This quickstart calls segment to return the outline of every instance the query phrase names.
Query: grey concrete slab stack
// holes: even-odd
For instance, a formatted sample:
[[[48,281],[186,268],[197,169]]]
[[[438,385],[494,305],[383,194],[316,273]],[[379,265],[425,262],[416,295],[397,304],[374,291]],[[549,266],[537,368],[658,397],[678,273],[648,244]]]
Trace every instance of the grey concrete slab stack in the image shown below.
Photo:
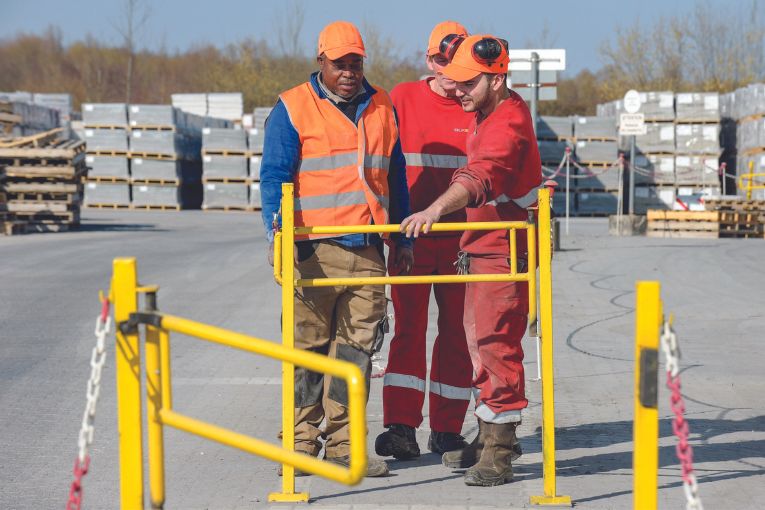
[[[574,153],[578,164],[576,181],[577,205],[581,203],[583,207],[576,212],[586,215],[611,214],[616,213],[616,203],[610,199],[620,187],[623,176],[619,171],[618,163],[619,151],[616,118],[612,116],[573,116],[573,130],[575,142]],[[580,200],[579,194],[585,194]]]
[[[757,83],[736,90],[731,101],[730,112],[733,119],[737,122],[736,143],[736,159],[735,164],[737,177],[740,182],[742,176],[752,173],[765,173],[765,84]],[[753,189],[750,194],[752,199],[765,199],[765,189]],[[744,183],[752,182],[756,185],[765,185],[765,179],[758,176],[752,181],[745,178]],[[738,194],[744,197],[748,196],[746,188],[737,189]]]
[[[208,115],[207,93],[186,93],[182,94],[171,94],[171,101],[172,105],[182,111],[204,117]]]
[[[202,141],[203,175],[203,186],[204,196],[202,208],[206,210],[220,209],[227,210],[250,210],[249,195],[249,185],[251,181],[248,168],[249,155],[247,134],[243,129],[204,128]]]
[[[543,176],[558,182],[558,190],[566,190],[566,173],[565,165],[559,168],[568,148],[573,155],[573,131],[572,118],[568,116],[540,116],[538,120],[536,136],[543,168]],[[576,179],[568,179],[568,190],[574,189],[576,185]],[[575,175],[575,167],[569,163],[569,171],[571,175]]]
[[[249,150],[254,154],[262,154],[263,150],[263,145],[265,133],[265,123],[272,109],[271,107],[256,107],[253,111],[253,126],[248,133],[248,142]]]
[[[207,115],[210,117],[225,119],[237,123],[241,123],[241,119],[243,114],[243,97],[242,93],[207,93]]]
[[[127,107],[124,103],[87,103],[82,105],[82,134],[87,146],[86,163],[89,168],[88,179],[86,183],[84,205],[93,208],[122,208],[130,205],[130,188],[129,129]]]
[[[720,196],[719,161],[722,152],[721,143],[721,122],[720,97],[718,93],[678,93],[676,97],[675,162],[676,186],[683,186],[677,190],[679,201],[684,202],[684,196],[703,194],[707,196]]]
[[[184,209],[198,208],[201,204],[201,136],[207,118],[183,111],[171,105],[139,104],[128,107],[130,131],[130,143],[132,202],[133,208]]]

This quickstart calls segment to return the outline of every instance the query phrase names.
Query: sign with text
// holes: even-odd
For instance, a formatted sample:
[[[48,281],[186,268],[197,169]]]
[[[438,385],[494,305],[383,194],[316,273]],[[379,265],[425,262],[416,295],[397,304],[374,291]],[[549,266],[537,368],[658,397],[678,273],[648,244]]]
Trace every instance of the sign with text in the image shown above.
[[[644,115],[643,113],[620,113],[619,134],[622,136],[630,136],[645,135],[647,132]]]

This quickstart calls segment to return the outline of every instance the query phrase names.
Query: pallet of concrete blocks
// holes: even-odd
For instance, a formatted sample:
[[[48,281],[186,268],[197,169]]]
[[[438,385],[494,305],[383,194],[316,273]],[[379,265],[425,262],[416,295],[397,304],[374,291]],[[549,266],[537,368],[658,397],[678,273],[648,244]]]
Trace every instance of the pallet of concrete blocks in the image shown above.
[[[557,182],[559,190],[565,187],[566,177],[566,165],[560,167],[567,149],[573,154],[573,126],[571,117],[542,116],[538,119],[536,136],[543,168],[543,174]],[[570,175],[575,175],[575,168],[572,163],[568,165]],[[569,179],[569,189],[573,189],[575,185],[575,179]]]
[[[574,154],[580,167],[577,173],[577,188],[589,190],[617,190],[621,185],[617,162],[619,157],[618,140],[615,117],[598,117],[576,116],[573,119],[574,136],[575,140]]]
[[[675,166],[675,157],[672,153],[645,154],[641,152],[637,152],[635,157],[634,166],[635,181],[637,185],[657,185],[670,186],[674,185],[676,181]]]
[[[718,198],[711,198],[705,201],[705,208],[709,211],[716,211],[719,215],[719,237],[744,238],[765,238],[765,200],[747,200],[737,196],[722,196]]]
[[[202,147],[203,175],[204,179],[213,178],[237,178],[241,179],[249,177],[248,162],[249,156],[247,142],[247,134],[242,129],[218,128],[205,127],[202,133]]]
[[[88,103],[82,105],[83,125],[82,135],[87,147],[85,162],[89,169],[84,192],[84,206],[91,208],[128,208],[130,203],[129,129],[127,111],[127,106],[123,103]]]
[[[720,95],[716,92],[710,92],[708,93],[678,93],[675,97],[675,103],[676,121],[679,123],[719,123],[721,118],[720,105]]]
[[[85,159],[85,144],[81,141],[60,139],[61,127],[41,134],[11,139],[3,139],[0,143],[0,192],[3,196],[3,229],[4,233],[65,231],[80,224],[80,205],[86,173]]]
[[[19,97],[19,93],[11,95],[0,93],[0,132],[12,136],[18,137],[27,136],[51,130],[61,126],[60,115],[57,110],[28,102],[17,100],[8,101],[2,97],[9,98]]]
[[[231,121],[236,124],[240,123],[243,113],[243,97],[242,93],[207,93],[207,116]]]
[[[203,210],[245,211],[252,210],[249,197],[251,180],[242,178],[205,178],[203,183],[204,195],[204,200],[202,206]]]

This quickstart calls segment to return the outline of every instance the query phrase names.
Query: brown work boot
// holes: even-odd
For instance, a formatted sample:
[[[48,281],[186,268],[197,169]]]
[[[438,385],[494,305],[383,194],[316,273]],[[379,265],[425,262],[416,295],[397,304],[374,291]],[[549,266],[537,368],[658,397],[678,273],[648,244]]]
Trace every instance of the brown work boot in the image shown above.
[[[380,459],[368,457],[367,462],[367,470],[365,476],[368,477],[381,477],[389,475],[389,470],[386,462]],[[334,457],[325,457],[325,460],[346,467],[350,467],[350,455],[344,455],[346,456]]]
[[[492,486],[501,485],[514,479],[511,462],[513,451],[513,445],[516,440],[516,423],[498,424],[484,422],[482,431],[484,440],[484,445],[477,463],[466,471],[464,480],[466,485],[473,486]]]
[[[483,446],[483,440],[481,437],[481,432],[484,427],[484,422],[478,418],[479,433],[465,449],[447,452],[442,455],[442,462],[444,466],[455,469],[466,469],[471,467],[477,463],[480,457]],[[522,449],[520,444],[515,437],[512,447],[511,461],[513,461],[522,456]],[[519,421],[516,425],[520,425]]]

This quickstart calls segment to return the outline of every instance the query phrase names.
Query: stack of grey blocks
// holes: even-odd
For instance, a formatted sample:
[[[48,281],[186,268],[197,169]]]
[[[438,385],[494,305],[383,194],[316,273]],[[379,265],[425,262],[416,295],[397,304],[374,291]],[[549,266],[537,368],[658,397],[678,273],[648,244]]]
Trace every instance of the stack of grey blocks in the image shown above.
[[[63,93],[34,93],[22,91],[14,92],[0,92],[0,101],[13,103],[13,113],[22,117],[22,122],[14,127],[12,131],[12,136],[26,136],[60,127],[65,128],[64,136],[70,139],[69,126],[72,114],[72,95]]]
[[[573,151],[573,126],[571,116],[540,116],[537,123],[536,137],[543,168],[546,175],[554,175],[565,156],[567,150]],[[565,166],[564,169],[552,178],[558,185],[553,196],[553,209],[556,214],[565,214],[566,188]],[[569,183],[570,203],[573,198],[574,180],[570,179]],[[573,176],[574,168],[570,164],[570,170]]]
[[[617,130],[615,116],[574,116],[573,120],[576,158],[580,166],[577,170],[576,188],[576,214],[583,215],[613,214],[617,211],[618,191],[623,174],[619,172],[617,163],[619,155]]]
[[[646,123],[646,134],[636,136],[635,211],[639,213],[652,208],[672,209],[676,207],[676,199],[683,196],[701,194],[708,196],[717,196],[720,192],[718,171],[721,154],[721,99],[718,93],[675,93],[667,91],[641,93],[641,105],[640,112],[644,114]],[[617,124],[620,113],[625,113],[623,101],[617,100],[597,106],[598,116],[613,116]],[[619,149],[628,161],[632,137],[619,137]]]
[[[260,169],[266,120],[272,108],[255,108],[252,117],[252,126],[247,130],[231,129],[206,129],[203,134],[203,168],[204,196],[203,209],[210,210],[216,209],[233,210],[257,210],[261,209],[260,184]]]
[[[757,83],[739,89],[723,96],[721,100],[722,118],[723,159],[727,164],[727,173],[731,174],[735,173],[736,179],[729,179],[728,194],[741,176],[751,173],[765,173],[765,84]],[[765,199],[765,189],[753,189],[750,194],[752,199]],[[754,179],[754,184],[765,185],[765,179],[758,177]],[[747,193],[746,188],[737,189],[738,194],[745,197]]]
[[[201,148],[202,132],[208,124],[217,128],[231,125],[228,121],[203,117],[185,112],[169,105],[152,105],[148,104],[128,105],[121,103],[102,104],[83,104],[83,131],[87,146],[86,161],[91,170],[86,188],[85,204],[89,206],[177,209],[200,208],[202,195],[201,172]]]

